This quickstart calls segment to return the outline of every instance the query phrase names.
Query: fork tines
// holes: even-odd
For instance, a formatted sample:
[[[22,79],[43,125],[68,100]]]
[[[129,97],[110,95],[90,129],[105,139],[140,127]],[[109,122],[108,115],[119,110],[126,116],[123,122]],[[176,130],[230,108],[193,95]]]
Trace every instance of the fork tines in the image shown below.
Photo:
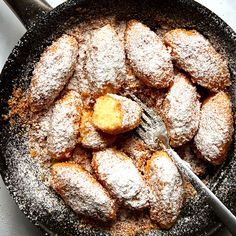
[[[133,94],[129,94],[129,97],[136,102],[142,107],[143,111],[141,119],[142,119],[140,125],[136,128],[136,132],[145,143],[155,149],[160,148],[159,142],[164,143],[164,145],[169,146],[169,142],[165,125],[160,116],[152,109],[148,107],[138,98]]]

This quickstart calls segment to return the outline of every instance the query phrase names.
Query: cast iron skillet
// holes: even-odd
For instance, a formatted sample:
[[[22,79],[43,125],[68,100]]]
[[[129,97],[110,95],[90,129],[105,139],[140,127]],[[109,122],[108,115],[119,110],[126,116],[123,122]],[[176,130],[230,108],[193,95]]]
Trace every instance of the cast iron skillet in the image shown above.
[[[33,65],[38,59],[43,49],[66,30],[76,24],[106,16],[115,15],[118,20],[134,18],[143,22],[155,30],[163,26],[191,28],[196,29],[209,38],[215,46],[228,59],[233,84],[230,89],[234,112],[236,103],[235,98],[236,84],[235,86],[236,65],[235,61],[236,55],[236,34],[220,18],[199,4],[191,0],[82,0],[70,0],[55,9],[51,10],[50,6],[42,1],[13,1],[8,1],[20,16],[22,21],[27,26],[28,30],[13,50],[6,63],[0,77],[0,84],[1,114],[8,114],[8,101],[12,94],[13,88],[20,86],[27,90],[30,81]],[[6,185],[19,207],[30,220],[46,232],[51,231],[60,235],[109,235],[105,226],[100,229],[95,223],[91,229],[82,228],[80,224],[81,220],[50,190],[40,180],[42,174],[40,168],[29,155],[27,134],[26,129],[18,123],[13,127],[1,117],[0,150],[0,172]],[[169,236],[174,235],[209,235],[218,229],[221,225],[205,201],[203,196],[199,196],[185,205],[176,225],[168,231],[151,231],[149,235]],[[214,175],[211,179],[210,186],[213,191],[235,215],[236,211],[236,180],[235,140],[232,145],[227,161]],[[43,10],[43,14],[38,14],[39,10]],[[36,20],[30,16],[37,15]]]

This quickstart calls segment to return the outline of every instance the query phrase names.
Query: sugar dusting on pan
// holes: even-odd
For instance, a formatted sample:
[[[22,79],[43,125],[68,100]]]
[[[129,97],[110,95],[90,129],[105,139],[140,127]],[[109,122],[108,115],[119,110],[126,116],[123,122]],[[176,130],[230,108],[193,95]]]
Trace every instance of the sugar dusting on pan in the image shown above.
[[[10,191],[11,191],[16,200],[19,207],[23,212],[28,212],[28,208],[30,205],[31,212],[30,210],[29,218],[34,221],[38,222],[43,221],[47,222],[51,216],[56,217],[57,221],[63,226],[68,219],[74,220],[75,216],[66,206],[60,198],[56,197],[55,193],[50,189],[49,184],[49,176],[47,171],[43,168],[33,159],[29,155],[27,131],[25,132],[22,130],[19,132],[15,126],[12,130],[14,134],[14,139],[8,141],[8,146],[6,147],[7,163],[9,171],[8,173],[14,173],[14,175],[6,176],[6,182]]]
[[[143,215],[142,221],[138,222],[141,236],[145,232],[150,231],[149,235],[171,236],[190,235],[207,235],[207,224],[210,229],[214,224],[216,220],[214,216],[205,201],[203,197],[199,196],[187,202],[184,207],[176,225],[170,231],[160,231],[154,226],[150,224],[148,229],[144,227],[147,223],[146,212],[127,212],[119,216],[120,221],[117,224],[100,227],[93,222],[75,215],[71,209],[67,207],[64,203],[49,186],[49,176],[47,171],[34,159],[29,156],[28,129],[15,126],[8,128],[4,132],[10,134],[5,136],[10,138],[2,143],[7,143],[6,147],[2,146],[1,148],[6,151],[4,154],[7,166],[6,174],[4,179],[9,189],[20,208],[34,223],[50,229],[60,235],[80,235],[79,231],[83,230],[83,235],[106,235],[109,229],[114,233],[125,234],[123,232],[135,234],[135,225],[124,222],[127,218],[126,213],[133,218],[133,223],[137,219],[136,215]],[[212,182],[216,180],[215,185],[218,196],[232,209],[236,207],[232,205],[236,200],[235,198],[236,186],[234,179],[236,175],[236,168],[233,168],[234,157],[225,164],[231,166],[231,168],[222,167],[223,171],[219,170]],[[157,13],[148,12],[150,13],[142,12],[135,13],[149,23],[148,17],[153,20]],[[229,59],[231,67],[232,77],[235,77],[235,63]],[[202,229],[205,228],[204,232],[199,233],[198,229]],[[221,47],[222,48],[227,48],[227,42]],[[213,36],[211,41],[215,41],[215,36]],[[217,190],[218,183],[221,183],[219,188]],[[125,226],[127,231],[122,231]],[[93,226],[93,231],[89,226]],[[178,25],[173,26],[178,28]],[[225,177],[227,172],[227,179]]]

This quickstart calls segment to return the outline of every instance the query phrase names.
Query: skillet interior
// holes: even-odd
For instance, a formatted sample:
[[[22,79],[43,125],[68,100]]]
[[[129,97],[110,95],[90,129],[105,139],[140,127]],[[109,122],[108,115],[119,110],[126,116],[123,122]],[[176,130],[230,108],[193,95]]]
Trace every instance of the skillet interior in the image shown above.
[[[236,56],[236,36],[231,29],[214,14],[193,1],[187,0],[151,0],[128,0],[111,1],[99,0],[89,1],[69,1],[54,10],[44,19],[39,19],[39,23],[28,31],[12,52],[1,74],[0,83],[1,114],[5,114],[9,111],[7,101],[11,96],[14,86],[21,86],[26,90],[29,84],[34,62],[38,59],[40,54],[46,46],[63,32],[74,24],[106,16],[116,16],[118,20],[134,18],[143,22],[153,29],[166,25],[174,28],[178,27],[195,28],[211,40],[214,45],[225,55],[229,63],[233,84],[230,90],[234,111],[236,103],[235,98],[236,85],[235,81],[236,71],[236,64],[234,60]],[[3,179],[11,194],[16,201],[20,208],[31,221],[43,228],[47,228],[56,233],[64,235],[78,235],[82,233],[89,236],[93,233],[97,235],[107,235],[107,233],[98,228],[86,229],[82,227],[77,216],[40,181],[42,171],[29,155],[27,135],[27,130],[18,124],[12,127],[7,121],[1,120],[0,148],[1,153],[0,168]],[[205,235],[219,224],[202,196],[199,196],[184,206],[180,217],[177,223],[171,230],[150,232],[150,235]],[[235,141],[234,141],[227,161],[213,177],[210,185],[217,196],[236,214],[236,184],[234,180],[236,176]]]

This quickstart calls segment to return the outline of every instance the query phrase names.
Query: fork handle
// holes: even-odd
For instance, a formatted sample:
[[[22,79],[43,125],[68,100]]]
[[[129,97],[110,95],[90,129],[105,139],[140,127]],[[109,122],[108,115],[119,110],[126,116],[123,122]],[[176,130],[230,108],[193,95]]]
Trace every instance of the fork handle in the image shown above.
[[[216,196],[192,171],[182,160],[179,156],[173,149],[164,147],[164,149],[173,160],[182,174],[184,174],[194,187],[197,191],[198,192],[202,192],[207,198],[208,203],[210,204],[216,214],[219,218],[233,235],[236,236],[236,218],[232,213]]]

